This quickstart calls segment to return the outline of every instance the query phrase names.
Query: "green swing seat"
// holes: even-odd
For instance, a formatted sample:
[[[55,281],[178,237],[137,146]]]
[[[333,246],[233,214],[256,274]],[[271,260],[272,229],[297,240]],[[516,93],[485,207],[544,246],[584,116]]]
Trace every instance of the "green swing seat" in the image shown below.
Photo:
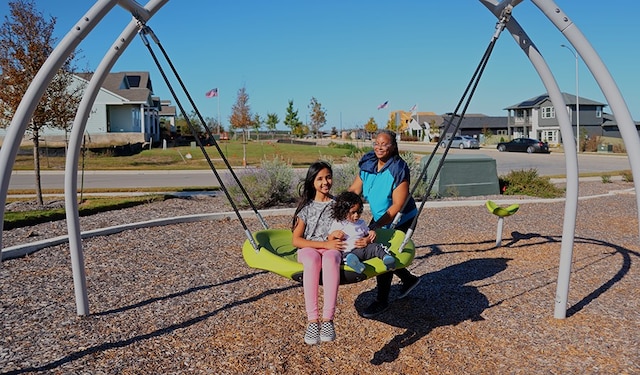
[[[297,261],[297,250],[292,244],[292,231],[284,229],[268,229],[255,232],[253,236],[260,248],[257,252],[249,240],[245,240],[242,250],[244,259],[248,266],[257,269],[266,270],[302,283],[303,271],[303,265]],[[387,229],[377,229],[376,234],[376,242],[385,244],[396,258],[396,269],[407,267],[413,261],[415,254],[415,246],[411,239],[408,240],[402,252],[397,252],[405,237],[405,233],[399,230]],[[381,259],[373,258],[363,262],[366,267],[362,274],[358,274],[351,268],[343,264],[341,268],[341,284],[346,284],[359,282],[383,273],[388,272]]]

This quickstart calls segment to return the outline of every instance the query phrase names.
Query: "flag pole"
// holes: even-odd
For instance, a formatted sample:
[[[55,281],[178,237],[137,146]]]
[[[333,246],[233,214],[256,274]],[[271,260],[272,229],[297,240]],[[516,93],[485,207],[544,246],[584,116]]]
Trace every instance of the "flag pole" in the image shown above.
[[[218,135],[222,134],[221,133],[220,128],[221,128],[220,115],[220,106],[219,99],[220,95],[218,91],[217,99],[217,103],[218,119],[218,125],[217,127],[218,131]]]

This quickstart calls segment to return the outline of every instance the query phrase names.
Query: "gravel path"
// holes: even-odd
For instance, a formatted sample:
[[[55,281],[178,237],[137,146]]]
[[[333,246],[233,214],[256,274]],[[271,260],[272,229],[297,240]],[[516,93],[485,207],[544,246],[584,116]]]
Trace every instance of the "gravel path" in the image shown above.
[[[358,313],[374,299],[375,280],[341,286],[335,322],[338,340],[311,347],[302,343],[305,317],[301,285],[273,274],[246,267],[239,250],[246,237],[237,220],[227,219],[132,230],[83,240],[91,316],[77,317],[68,245],[52,246],[22,258],[3,261],[0,274],[1,296],[0,374],[345,374],[368,373],[407,374],[640,374],[640,252],[636,200],[633,184],[616,181],[610,185],[599,182],[580,183],[581,196],[605,194],[597,198],[580,200],[567,320],[553,319],[553,313],[564,208],[564,203],[521,203],[521,210],[505,220],[502,247],[495,249],[496,219],[482,206],[427,208],[422,214],[414,238],[418,254],[410,269],[421,278],[421,283],[406,299],[394,301],[390,309],[375,319],[362,319]],[[228,210],[223,198],[199,197],[176,199],[81,218],[82,231],[125,223],[166,217]],[[3,232],[4,247],[67,234],[65,221],[60,221]],[[289,227],[290,214],[265,217],[271,228]],[[256,219],[247,220],[252,231],[260,229]],[[394,277],[392,300],[398,294],[398,280]]]

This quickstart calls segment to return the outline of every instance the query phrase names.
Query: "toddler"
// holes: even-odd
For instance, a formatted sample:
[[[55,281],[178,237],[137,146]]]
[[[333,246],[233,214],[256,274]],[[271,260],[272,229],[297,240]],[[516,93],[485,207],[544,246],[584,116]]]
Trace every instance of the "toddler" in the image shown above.
[[[360,217],[363,211],[363,202],[360,196],[352,192],[347,192],[342,193],[335,197],[335,201],[332,211],[332,217],[334,220],[329,230],[329,240],[334,239],[340,239],[344,241],[344,246],[343,250],[345,264],[352,268],[356,273],[361,273],[365,270],[365,266],[362,261],[376,257],[381,258],[388,271],[395,269],[395,259],[391,254],[386,246],[382,244],[373,242],[376,236],[375,231],[369,229],[366,223]],[[356,247],[356,242],[362,238],[366,239],[367,244],[363,247]]]

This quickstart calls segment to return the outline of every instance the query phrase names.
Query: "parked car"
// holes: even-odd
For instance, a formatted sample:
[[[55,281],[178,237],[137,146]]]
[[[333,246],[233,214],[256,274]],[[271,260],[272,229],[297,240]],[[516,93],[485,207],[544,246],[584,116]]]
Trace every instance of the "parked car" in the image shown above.
[[[549,147],[547,142],[543,142],[539,140],[530,138],[516,138],[508,142],[500,142],[497,146],[497,150],[501,152],[507,151],[512,152],[523,152],[532,153],[536,152],[541,153],[549,153]]]
[[[451,142],[451,148],[470,149],[479,149],[480,147],[478,140],[472,137],[468,136],[455,136],[452,138],[447,138],[441,142],[441,147],[446,147],[449,142]]]

